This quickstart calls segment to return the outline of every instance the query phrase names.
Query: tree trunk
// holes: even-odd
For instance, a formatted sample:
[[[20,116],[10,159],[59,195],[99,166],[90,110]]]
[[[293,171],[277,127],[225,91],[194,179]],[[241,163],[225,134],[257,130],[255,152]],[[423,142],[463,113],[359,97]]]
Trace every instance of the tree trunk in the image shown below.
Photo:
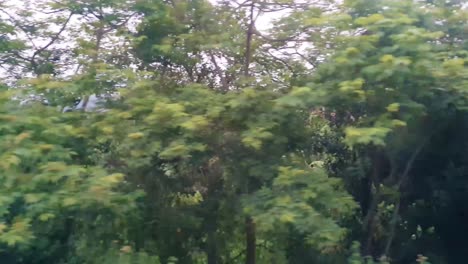
[[[92,65],[91,66],[92,72],[92,76],[95,80],[96,74],[96,70],[95,68],[97,63],[99,59],[99,52],[101,47],[101,43],[105,33],[104,30],[102,23],[100,23],[98,28],[96,32],[96,41],[94,49],[94,53],[91,60]],[[86,109],[90,98],[89,94],[85,94],[83,100],[82,108],[82,112],[86,112]]]
[[[211,230],[210,230],[207,235],[207,246],[206,250],[207,254],[207,264],[219,264],[218,251],[216,242],[216,238],[215,231]]]
[[[244,62],[244,76],[248,77],[250,74],[249,70],[252,53],[251,49],[252,44],[252,40],[254,32],[254,26],[255,22],[254,15],[255,1],[252,1],[251,5],[250,6],[250,10],[249,23],[247,32],[246,37],[246,48]]]
[[[246,264],[255,264],[256,262],[256,237],[255,224],[253,220],[250,216],[248,216],[245,221],[245,225],[246,231],[245,229],[246,235]]]
[[[374,235],[377,224],[378,218],[378,204],[380,200],[380,185],[379,176],[382,170],[381,165],[381,155],[377,151],[372,154],[373,168],[370,177],[370,181],[369,192],[371,201],[366,215],[364,221],[363,225],[366,237],[364,243],[364,255],[368,256],[372,256],[374,243]]]
[[[366,232],[366,238],[364,246],[364,252],[363,252],[365,256],[371,256],[373,255],[374,245],[374,235],[377,224],[379,218],[378,213],[378,203],[380,200],[380,196],[379,191],[377,188],[376,193],[372,194],[372,198],[371,204],[368,210],[368,212],[364,220],[364,228]]]
[[[369,192],[371,200],[364,220],[363,227],[366,235],[364,243],[363,252],[365,256],[373,256],[375,250],[374,246],[375,243],[374,238],[378,223],[379,219],[378,205],[381,199],[381,192],[380,188],[383,181],[382,175],[387,172],[390,174],[385,178],[392,178],[395,171],[396,167],[393,166],[391,161],[388,165],[384,152],[383,154],[380,149],[374,149],[371,153],[371,159],[373,163],[373,167],[370,176],[370,181]],[[391,168],[388,168],[389,165]],[[390,172],[387,171],[390,169]]]
[[[428,136],[415,150],[412,154],[407,163],[403,172],[398,182],[396,187],[399,192],[399,196],[394,209],[390,223],[390,227],[389,236],[385,244],[385,247],[383,255],[389,258],[391,246],[395,236],[396,228],[398,221],[401,204],[402,197],[404,193],[404,189],[406,185],[409,180],[409,174],[411,170],[416,159],[426,144],[429,140],[431,136]]]

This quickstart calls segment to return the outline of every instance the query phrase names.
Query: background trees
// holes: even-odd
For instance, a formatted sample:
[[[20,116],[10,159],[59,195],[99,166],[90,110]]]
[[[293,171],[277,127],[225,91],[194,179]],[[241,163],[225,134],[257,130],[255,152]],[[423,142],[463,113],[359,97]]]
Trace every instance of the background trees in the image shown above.
[[[466,141],[465,137],[467,72],[466,9],[460,1],[382,1],[352,0],[336,3],[329,1],[222,1],[215,4],[205,1],[122,1],[118,0],[70,1],[1,2],[0,49],[3,72],[0,113],[0,168],[0,261],[7,263],[369,263],[456,263],[464,261],[466,244]],[[275,17],[268,27],[261,27],[259,21],[266,16]],[[101,98],[102,105],[91,107],[93,98]]]

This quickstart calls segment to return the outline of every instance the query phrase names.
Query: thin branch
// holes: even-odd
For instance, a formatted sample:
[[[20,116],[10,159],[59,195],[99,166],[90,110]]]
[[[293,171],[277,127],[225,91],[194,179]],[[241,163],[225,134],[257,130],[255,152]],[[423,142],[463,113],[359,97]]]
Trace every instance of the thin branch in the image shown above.
[[[208,51],[208,53],[213,64],[214,64],[215,68],[217,74],[220,78],[223,91],[227,92],[229,89],[228,83],[227,82],[223,74],[221,69],[218,64],[215,57],[211,51]]]
[[[292,72],[294,71],[292,67],[291,67],[287,61],[274,55],[268,50],[267,51],[267,52],[271,57],[272,58],[277,61],[284,65],[284,66],[289,69],[288,70]]]
[[[293,35],[288,37],[275,39],[276,38],[272,38],[261,33],[261,32],[254,28],[253,31],[254,34],[260,37],[269,42],[286,42],[290,41],[301,42],[309,42],[309,40],[305,39],[296,39],[300,36],[296,35]],[[303,32],[302,30],[300,34],[304,33]],[[305,27],[304,31],[306,29]]]
[[[301,53],[296,49],[295,53],[294,54],[299,56],[302,59],[311,65],[315,68],[316,66],[316,62],[314,62],[308,58],[303,54]]]
[[[63,24],[59,31],[55,34],[47,44],[41,48],[37,49],[33,54],[31,58],[31,61],[34,62],[36,56],[45,50],[53,44],[58,40],[60,36],[66,28],[71,18],[74,14],[75,13],[71,12],[64,23]]]
[[[63,9],[59,9],[51,11],[38,11],[44,14],[49,14],[47,15],[52,14],[60,13],[66,10],[64,7]]]
[[[274,8],[268,9],[261,9],[261,12],[265,13],[269,13],[283,11],[288,9],[292,9],[289,7],[281,7],[277,8],[273,9]]]
[[[117,29],[123,26],[128,23],[129,20],[133,17],[139,13],[135,12],[133,13],[128,16],[119,24],[112,24],[110,21],[109,24],[113,29]]]
[[[17,51],[12,51],[12,54],[21,59],[26,61],[30,62],[30,59],[25,57],[22,55]]]
[[[241,3],[240,3],[236,1],[232,1],[236,4],[237,4],[236,10],[237,9],[244,7],[247,7],[251,5],[246,4],[250,1],[252,0],[247,0]]]
[[[31,43],[34,48],[37,49],[37,47],[34,42],[32,38],[29,34],[28,30],[21,25],[14,16],[10,14],[6,11],[4,9],[0,9],[0,13],[1,12],[5,14],[9,17],[11,22],[17,27],[22,30],[26,37]]]

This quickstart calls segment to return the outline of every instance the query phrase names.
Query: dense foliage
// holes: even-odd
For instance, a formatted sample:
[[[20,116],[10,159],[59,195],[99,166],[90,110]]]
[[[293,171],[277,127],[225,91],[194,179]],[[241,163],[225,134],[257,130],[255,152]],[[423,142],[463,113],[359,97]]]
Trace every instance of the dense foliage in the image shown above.
[[[0,1],[0,53],[2,81],[0,92],[0,263],[140,263],[276,264],[289,263],[358,264],[371,263],[465,263],[468,240],[468,137],[468,9],[461,1],[412,0],[258,0],[210,2],[206,0],[67,0]]]

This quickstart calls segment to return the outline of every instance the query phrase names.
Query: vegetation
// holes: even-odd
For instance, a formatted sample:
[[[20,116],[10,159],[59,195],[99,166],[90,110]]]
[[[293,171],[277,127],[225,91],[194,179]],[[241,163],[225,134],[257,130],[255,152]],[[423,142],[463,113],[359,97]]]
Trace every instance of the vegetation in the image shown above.
[[[304,263],[342,264],[387,263],[465,263],[468,240],[468,115],[468,9],[461,1],[417,0],[312,0],[304,1],[282,0],[210,1],[202,0],[67,0],[0,1],[0,55],[2,80],[0,94],[0,263],[90,263],[148,264],[153,263],[263,264]],[[267,17],[274,18],[263,29],[260,22]]]

